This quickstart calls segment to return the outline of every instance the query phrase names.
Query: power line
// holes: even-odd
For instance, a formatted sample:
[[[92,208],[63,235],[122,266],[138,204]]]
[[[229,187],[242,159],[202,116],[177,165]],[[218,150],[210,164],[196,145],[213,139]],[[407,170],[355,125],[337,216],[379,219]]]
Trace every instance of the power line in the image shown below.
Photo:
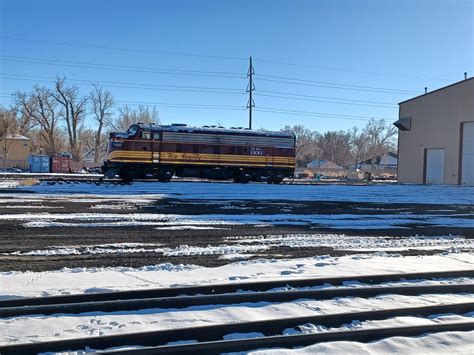
[[[100,45],[96,45],[76,43],[69,42],[49,41],[45,40],[29,39],[13,37],[5,36],[0,36],[1,39],[4,39],[18,41],[33,42],[49,44],[63,46],[73,46],[93,48],[102,49],[133,52],[148,53],[171,55],[180,56],[198,57],[207,58],[221,59],[236,60],[247,60],[247,58],[231,56],[225,56],[211,55],[191,53],[179,52],[163,51],[143,49],[137,49],[121,47],[117,47]]]
[[[349,102],[364,103],[369,103],[385,105],[395,105],[391,102],[370,101],[364,100],[359,100],[343,98],[339,98],[323,96],[308,95],[306,94],[292,93],[275,91],[265,90],[258,90],[259,94],[261,92],[275,94],[281,95],[292,96],[305,97],[322,99],[335,100],[340,100]]]
[[[258,62],[275,64],[307,68],[311,68],[322,69],[326,70],[347,72],[363,74],[376,75],[380,76],[403,77],[410,78],[431,80],[448,81],[452,81],[452,79],[436,77],[428,77],[408,74],[390,73],[385,72],[365,71],[358,70],[345,68],[324,66],[303,64],[291,63],[264,59],[260,59],[256,58],[255,60]]]
[[[228,72],[216,72],[178,69],[162,68],[138,67],[97,63],[70,61],[55,60],[25,57],[12,56],[0,54],[4,61],[11,61],[15,62],[36,64],[84,68],[88,68],[102,70],[129,71],[136,72],[148,72],[157,74],[172,75],[198,76],[227,78],[246,78],[238,73]],[[297,78],[285,77],[261,74],[254,74],[263,77],[258,80],[298,85],[311,86],[360,91],[389,93],[396,94],[417,94],[420,92],[398,89],[374,87],[340,83],[317,81]],[[274,78],[272,79],[264,79],[266,78]]]
[[[98,81],[83,79],[67,79],[68,82],[77,85],[83,85],[88,86],[94,83],[102,84],[107,84],[107,87],[141,89],[149,90],[170,91],[190,92],[207,93],[233,94],[244,95],[245,93],[242,89],[228,88],[219,88],[207,87],[189,86],[167,85],[148,84],[140,83],[117,82],[111,81]],[[23,75],[19,74],[0,73],[1,76],[14,76],[12,77],[4,77],[4,79],[13,80],[20,80],[25,81],[55,83],[57,79],[48,77]]]
[[[298,113],[316,115],[328,116],[333,117],[339,117],[354,118],[369,119],[388,120],[388,118],[380,117],[361,116],[357,115],[333,114],[335,113],[314,112],[309,111],[291,110],[279,108],[267,107],[258,107],[265,110],[282,111],[280,112]]]
[[[97,83],[107,87],[140,89],[164,91],[192,92],[205,93],[233,94],[244,95],[245,93],[242,89],[232,88],[206,87],[192,86],[164,85],[140,83],[105,81],[101,81],[86,79],[78,79],[68,78],[67,81],[73,84],[89,86],[93,83]],[[387,102],[369,101],[319,96],[291,93],[266,90],[260,90],[256,93],[260,96],[318,102],[336,103],[360,106],[387,107],[395,107],[396,105]],[[56,78],[40,76],[34,76],[12,73],[0,73],[6,80],[17,80],[37,82],[48,83],[56,83]],[[260,93],[281,94],[279,95],[269,95]],[[14,76],[12,77],[5,77],[6,76]]]
[[[305,79],[286,77],[270,75],[260,74],[255,74],[262,77],[271,78],[282,80],[286,80],[300,82],[314,83],[321,84],[338,86],[355,88],[368,89],[388,91],[391,91],[399,93],[411,93],[416,94],[420,92],[402,89],[398,89],[378,87],[367,86],[348,84],[331,82],[319,81]]]
[[[142,105],[147,106],[159,106],[165,108],[196,109],[211,110],[230,110],[243,111],[246,107],[240,106],[206,104],[178,103],[156,102],[138,101],[117,100],[114,106],[117,107],[117,104],[124,104],[134,106]],[[298,116],[304,116],[324,118],[337,119],[356,121],[370,121],[371,119],[380,120],[388,120],[388,118],[374,118],[367,116],[347,115],[330,113],[314,112],[308,111],[288,110],[279,108],[267,107],[262,107],[260,108],[256,108],[255,111],[270,113]],[[11,96],[0,92],[0,97],[7,97],[11,98]]]
[[[399,92],[380,90],[367,89],[347,87],[331,85],[315,84],[299,82],[269,79],[260,78],[259,81],[275,82],[288,84],[304,86],[319,87],[344,90],[354,91],[369,92],[381,93],[392,94],[413,94],[413,92]],[[417,94],[419,94],[418,91]]]
[[[326,118],[355,121],[362,121],[367,122],[371,120],[372,119],[365,119],[353,117],[343,117],[326,115],[322,115],[307,113],[289,112],[274,110],[262,109],[258,108],[254,110],[256,111],[268,113],[282,114],[296,116],[305,116],[309,117]],[[374,120],[381,120],[383,119],[378,119],[374,118]]]
[[[7,36],[0,36],[0,38],[5,40],[42,43],[60,46],[70,46],[101,49],[121,51],[129,52],[146,53],[161,54],[179,56],[196,57],[217,59],[232,60],[247,61],[246,57],[226,56],[212,55],[192,53],[167,51],[163,51],[147,49],[142,49],[110,46],[69,42],[55,41],[22,38]],[[366,71],[337,67],[293,63],[264,59],[258,59],[257,57],[256,61],[266,63],[298,67],[322,69],[326,70],[348,72],[373,75],[398,77],[402,77],[433,80],[451,81],[453,79],[434,77],[428,77],[408,74],[390,73],[384,72]]]
[[[138,67],[106,64],[85,62],[69,61],[56,60],[36,58],[12,56],[0,54],[0,57],[6,58],[2,61],[7,61],[24,63],[48,65],[72,67],[105,70],[137,72],[153,73],[157,74],[174,75],[196,76],[205,77],[234,78],[246,78],[239,73],[223,72],[218,72],[198,71],[179,69],[160,68],[142,67]]]
[[[273,95],[261,94],[257,93],[258,96],[277,98],[287,99],[294,100],[303,101],[320,102],[327,103],[342,104],[346,105],[365,106],[378,107],[387,108],[391,108],[397,106],[395,105],[385,105],[377,104],[357,103],[353,102],[335,101],[315,99],[304,98],[287,96]]]
[[[115,102],[120,103],[127,104],[148,105],[163,106],[167,105],[175,107],[181,107],[186,108],[187,106],[198,107],[207,107],[235,109],[243,110],[246,108],[242,106],[232,105],[226,105],[204,104],[182,103],[174,103],[158,102],[138,101],[118,100]]]

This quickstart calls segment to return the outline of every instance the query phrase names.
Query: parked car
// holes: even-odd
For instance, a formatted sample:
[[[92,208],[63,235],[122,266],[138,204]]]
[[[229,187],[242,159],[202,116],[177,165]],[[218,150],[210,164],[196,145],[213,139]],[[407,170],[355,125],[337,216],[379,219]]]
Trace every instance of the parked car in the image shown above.
[[[7,173],[20,173],[24,172],[20,169],[15,167],[11,167],[7,168],[0,168],[0,172]]]

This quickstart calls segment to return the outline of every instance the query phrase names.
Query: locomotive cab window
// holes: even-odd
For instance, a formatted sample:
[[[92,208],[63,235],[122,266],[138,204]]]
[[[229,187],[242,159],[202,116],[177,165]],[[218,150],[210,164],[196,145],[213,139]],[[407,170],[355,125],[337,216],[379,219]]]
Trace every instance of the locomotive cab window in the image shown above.
[[[142,139],[149,139],[151,138],[151,134],[150,131],[142,131]]]

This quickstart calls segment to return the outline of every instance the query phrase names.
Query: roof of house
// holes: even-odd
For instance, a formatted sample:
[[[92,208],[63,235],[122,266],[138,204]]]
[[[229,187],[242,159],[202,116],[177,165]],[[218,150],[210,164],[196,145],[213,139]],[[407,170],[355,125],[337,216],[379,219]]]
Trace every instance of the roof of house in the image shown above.
[[[6,137],[0,137],[0,139],[4,138],[8,139],[19,140],[26,140],[30,141],[31,139],[22,135],[18,134],[13,134],[15,135],[9,134],[7,134]]]
[[[357,164],[372,164],[372,159],[376,159],[375,160],[374,164],[379,164],[382,159],[384,155],[388,155],[396,159],[398,159],[398,155],[396,153],[390,152],[388,152],[381,155],[375,156],[377,157],[370,158]]]
[[[470,78],[465,79],[454,83],[444,87],[425,93],[398,103],[398,105],[400,105],[407,102],[421,98],[434,93],[440,91],[450,88],[456,85],[462,84],[474,79],[474,77],[470,77]]]
[[[316,160],[309,162],[306,166],[308,167],[312,167],[317,166],[318,168],[335,169],[341,169],[342,167],[336,164],[331,161],[325,160]]]

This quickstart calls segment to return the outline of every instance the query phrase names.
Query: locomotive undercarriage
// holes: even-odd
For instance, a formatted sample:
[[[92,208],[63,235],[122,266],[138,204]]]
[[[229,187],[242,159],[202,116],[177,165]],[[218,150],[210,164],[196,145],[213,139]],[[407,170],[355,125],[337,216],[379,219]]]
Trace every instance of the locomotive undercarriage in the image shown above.
[[[206,167],[184,166],[153,164],[155,165],[147,164],[113,163],[109,162],[104,164],[102,168],[106,178],[112,178],[119,176],[124,182],[130,182],[136,179],[143,179],[152,178],[157,179],[162,182],[169,182],[174,175],[181,177],[194,177],[215,180],[232,180],[237,183],[247,183],[251,181],[272,183],[277,184],[281,183],[284,177],[292,177],[290,170],[269,168],[269,169],[262,168],[234,167],[214,167],[210,166]]]

